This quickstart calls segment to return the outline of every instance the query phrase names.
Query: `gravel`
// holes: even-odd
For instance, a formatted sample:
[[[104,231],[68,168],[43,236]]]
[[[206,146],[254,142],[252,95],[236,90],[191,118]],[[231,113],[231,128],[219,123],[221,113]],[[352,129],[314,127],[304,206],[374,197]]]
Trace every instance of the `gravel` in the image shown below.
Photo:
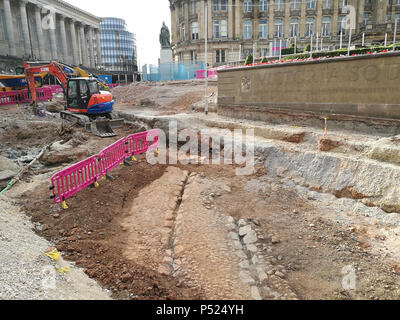
[[[65,262],[61,258],[58,262],[54,262],[44,254],[52,245],[52,244],[35,234],[33,230],[35,227],[27,217],[19,212],[9,199],[4,196],[0,196],[0,300],[78,300],[82,299],[91,300],[101,300],[110,299],[109,294],[85,275],[83,271]],[[71,267],[71,271],[64,275],[55,271],[67,266]]]

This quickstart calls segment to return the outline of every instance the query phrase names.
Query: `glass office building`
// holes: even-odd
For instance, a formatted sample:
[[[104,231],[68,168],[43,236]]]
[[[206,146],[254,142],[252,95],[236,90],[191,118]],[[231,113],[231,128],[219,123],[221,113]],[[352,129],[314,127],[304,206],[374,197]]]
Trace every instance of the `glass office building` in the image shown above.
[[[136,40],[135,35],[127,30],[126,23],[123,19],[107,17],[100,23],[100,38],[101,44],[102,64],[105,71],[115,72],[123,74],[136,74],[138,69],[137,67],[136,44]]]

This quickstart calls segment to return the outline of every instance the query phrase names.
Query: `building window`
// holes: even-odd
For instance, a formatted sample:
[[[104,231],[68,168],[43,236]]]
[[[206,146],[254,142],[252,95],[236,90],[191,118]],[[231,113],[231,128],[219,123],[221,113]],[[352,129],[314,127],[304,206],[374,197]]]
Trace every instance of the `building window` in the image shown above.
[[[307,0],[306,5],[306,9],[315,9],[316,7],[316,0]]]
[[[220,23],[221,32],[221,36],[222,38],[226,38],[227,36],[227,21],[225,20],[221,20]]]
[[[283,20],[281,19],[276,19],[274,22],[274,37],[277,38],[282,38],[283,36]]]
[[[315,24],[314,18],[307,18],[306,23],[306,31],[305,36],[308,37],[309,37],[314,34],[314,22]]]
[[[226,50],[222,49],[218,50],[216,50],[215,53],[215,63],[219,64],[220,63],[225,63],[226,61]]]
[[[197,63],[197,52],[195,50],[191,50],[190,53],[191,64],[192,63]]]
[[[221,0],[221,4],[220,8],[222,8],[219,10],[223,11],[226,11],[227,9],[227,0]]]
[[[216,19],[213,23],[213,37],[216,39],[220,38],[220,27],[218,19],[217,21]]]
[[[323,9],[331,9],[332,7],[332,0],[323,0],[322,3]]]
[[[348,0],[339,0],[339,6],[340,12],[346,5],[347,7],[348,1]]]
[[[215,20],[213,23],[213,34],[215,39],[224,38],[228,37],[227,36],[227,21],[225,20]]]
[[[365,13],[364,15],[363,24],[366,25],[367,25],[368,22],[371,17],[371,14],[369,13]]]
[[[329,36],[330,34],[331,22],[331,18],[329,17],[323,17],[322,22],[322,33],[321,31],[322,36]]]
[[[268,11],[268,0],[260,0],[259,5],[259,10],[260,12],[264,12]]]
[[[213,0],[213,11],[219,11],[219,0]]]
[[[300,0],[291,0],[290,5],[291,10],[300,10]]]
[[[198,5],[197,0],[193,1],[191,1],[191,7],[190,5],[191,10],[191,14],[197,14],[198,12]]]
[[[274,10],[277,11],[282,11],[283,9],[283,0],[275,0],[274,4],[275,4]]]
[[[191,39],[193,40],[197,40],[199,37],[198,31],[199,25],[198,27],[198,22],[192,22],[191,27]]]
[[[252,39],[252,21],[250,20],[245,20],[243,23],[243,29],[244,27],[243,34],[243,38],[246,39]]]
[[[185,25],[183,22],[180,26],[180,41],[185,41],[186,37],[185,30]]]
[[[244,0],[244,12],[252,12],[252,0]]]
[[[344,16],[339,16],[338,19],[338,35],[342,34],[343,35],[347,34],[346,33],[346,17]]]
[[[259,39],[266,39],[268,35],[267,28],[267,20],[259,20]]]
[[[395,23],[397,21],[398,24],[400,24],[400,14],[398,13],[396,13],[395,16]]]
[[[290,22],[290,37],[298,37],[299,27],[299,20],[296,18],[292,18]]]
[[[260,48],[259,51],[259,56],[262,57],[267,57],[268,55],[268,49],[266,48]]]

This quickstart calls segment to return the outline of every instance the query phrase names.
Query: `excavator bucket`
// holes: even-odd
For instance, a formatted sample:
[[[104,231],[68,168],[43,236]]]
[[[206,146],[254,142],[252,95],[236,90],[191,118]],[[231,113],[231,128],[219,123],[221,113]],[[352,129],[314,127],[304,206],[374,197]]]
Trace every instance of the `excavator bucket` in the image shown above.
[[[113,130],[113,129],[122,127],[124,123],[123,119],[112,120],[106,119],[101,119],[88,123],[86,123],[86,130],[97,136],[105,138],[108,137],[112,137],[116,136],[116,135]]]
[[[100,119],[102,120],[97,120],[92,122],[89,124],[90,132],[95,135],[101,137],[105,138],[106,137],[112,137],[116,136],[110,124],[110,120],[106,119]]]

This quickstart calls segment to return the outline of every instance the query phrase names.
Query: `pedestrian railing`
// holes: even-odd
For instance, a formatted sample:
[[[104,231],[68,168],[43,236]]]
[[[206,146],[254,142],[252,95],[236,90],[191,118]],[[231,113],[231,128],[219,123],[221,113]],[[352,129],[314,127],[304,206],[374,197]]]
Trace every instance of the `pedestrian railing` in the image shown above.
[[[0,106],[9,105],[29,103],[31,102],[31,99],[29,93],[27,89],[23,90],[3,92],[0,92]],[[41,87],[43,88],[38,88],[36,89],[38,101],[45,101],[52,100],[53,96],[52,90],[51,89],[46,87]]]
[[[60,203],[64,209],[68,208],[66,200],[89,186],[93,186],[97,188],[99,186],[98,181],[103,177],[108,177],[111,170],[123,163],[127,163],[129,158],[135,159],[135,155],[142,154],[152,150],[157,151],[160,145],[159,138],[160,129],[157,129],[149,131],[130,135],[117,141],[108,147],[104,149],[97,155],[92,156],[80,162],[58,172],[51,177],[51,183],[50,190],[53,192],[51,197],[55,203]]]

